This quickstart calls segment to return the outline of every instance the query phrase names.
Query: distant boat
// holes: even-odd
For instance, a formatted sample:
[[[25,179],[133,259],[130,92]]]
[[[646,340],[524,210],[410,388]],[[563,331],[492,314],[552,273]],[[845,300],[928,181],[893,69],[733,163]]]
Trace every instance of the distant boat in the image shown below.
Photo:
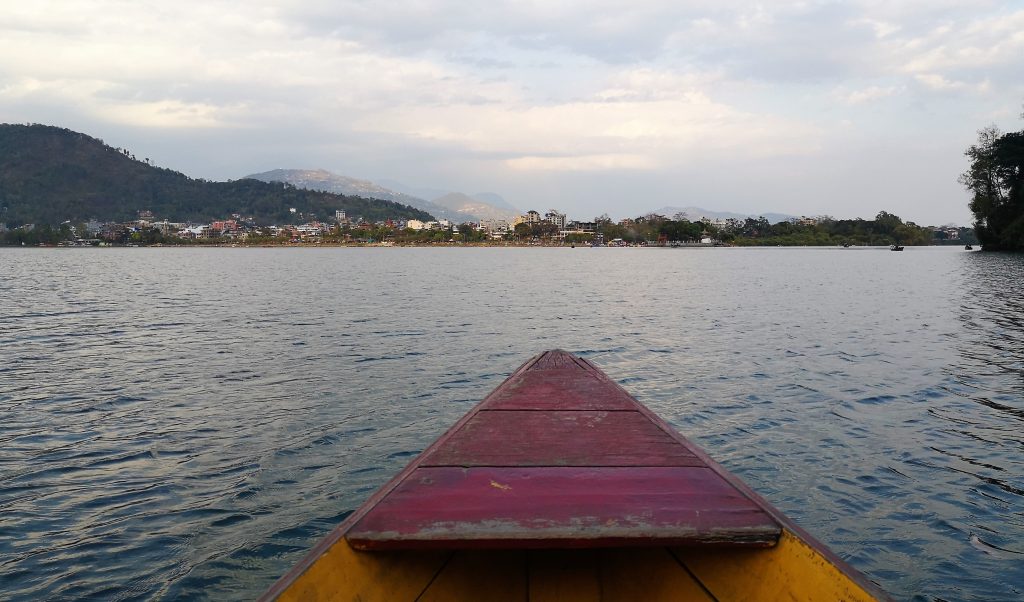
[[[890,250],[893,251],[902,251],[904,250],[904,246],[897,245],[893,244],[895,245],[891,245]]]
[[[974,249],[973,248],[972,245],[968,244],[966,244],[964,248],[969,251]]]
[[[851,246],[849,242],[847,242],[842,245],[844,249],[845,248],[849,248]]]

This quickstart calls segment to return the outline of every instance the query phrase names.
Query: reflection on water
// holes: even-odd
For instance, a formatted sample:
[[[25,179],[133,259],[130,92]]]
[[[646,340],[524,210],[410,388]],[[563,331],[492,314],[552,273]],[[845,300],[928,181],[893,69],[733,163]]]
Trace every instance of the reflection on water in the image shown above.
[[[262,591],[320,537],[529,356],[558,346],[585,355],[898,599],[1021,599],[1024,577],[1024,257],[914,248],[902,254],[860,249],[248,249],[0,250],[0,598],[19,600],[83,598],[250,598]]]

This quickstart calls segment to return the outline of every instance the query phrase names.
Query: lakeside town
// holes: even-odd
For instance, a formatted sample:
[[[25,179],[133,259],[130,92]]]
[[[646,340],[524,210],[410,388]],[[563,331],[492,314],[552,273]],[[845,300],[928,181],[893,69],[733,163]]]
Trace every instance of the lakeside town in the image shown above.
[[[395,246],[439,245],[512,246],[651,246],[782,245],[786,246],[975,244],[974,230],[953,225],[922,227],[883,211],[872,220],[837,220],[827,216],[795,218],[772,224],[766,218],[689,220],[684,212],[670,217],[653,214],[613,221],[606,214],[589,221],[570,220],[565,213],[552,209],[543,214],[532,210],[509,220],[490,219],[477,222],[455,223],[446,219],[432,221],[391,219],[371,221],[338,210],[326,220],[291,209],[295,223],[276,225],[259,225],[254,218],[237,214],[207,223],[175,222],[155,217],[151,211],[139,210],[137,219],[126,222],[103,222],[93,219],[83,223],[65,222],[58,227],[26,225],[10,230],[0,223],[0,241],[9,245],[78,246],[146,246],[203,245],[252,246],[356,245]]]

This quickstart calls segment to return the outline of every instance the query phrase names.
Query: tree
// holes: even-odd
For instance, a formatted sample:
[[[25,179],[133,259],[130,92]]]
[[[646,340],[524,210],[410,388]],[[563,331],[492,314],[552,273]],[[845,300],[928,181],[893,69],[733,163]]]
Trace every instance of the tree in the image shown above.
[[[971,145],[964,154],[971,160],[970,168],[960,176],[959,181],[973,194],[969,206],[975,217],[975,230],[978,238],[985,250],[1024,250],[1024,131],[1003,134],[993,125],[979,131],[977,144]]]

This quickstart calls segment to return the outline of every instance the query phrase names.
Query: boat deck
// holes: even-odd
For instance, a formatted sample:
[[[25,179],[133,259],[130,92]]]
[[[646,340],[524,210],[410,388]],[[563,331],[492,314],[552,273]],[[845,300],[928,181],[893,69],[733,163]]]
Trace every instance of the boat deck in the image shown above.
[[[542,353],[525,364],[360,509],[343,535],[354,549],[371,550],[499,548],[600,548],[638,546],[773,546],[779,541],[781,526],[734,479],[588,361],[558,350]]]

